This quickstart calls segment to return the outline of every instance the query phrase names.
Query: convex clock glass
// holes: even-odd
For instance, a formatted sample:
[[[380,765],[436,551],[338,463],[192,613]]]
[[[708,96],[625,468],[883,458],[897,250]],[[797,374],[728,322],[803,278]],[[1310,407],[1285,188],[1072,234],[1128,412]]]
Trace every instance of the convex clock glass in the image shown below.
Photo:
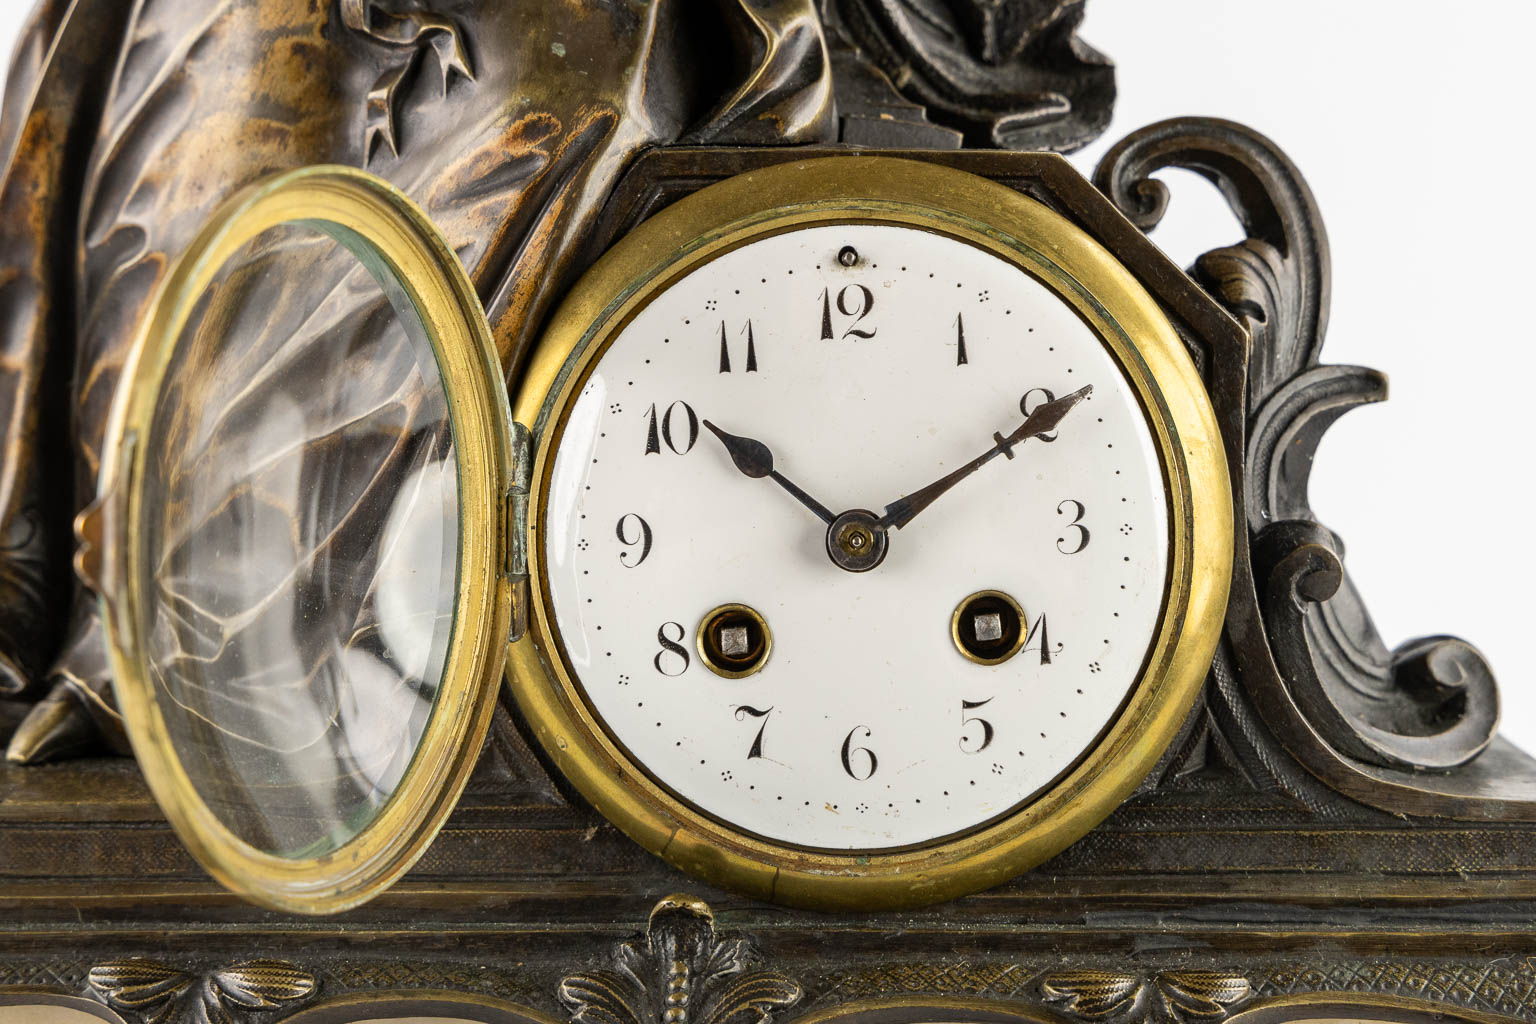
[[[618,332],[589,372],[556,440],[541,541],[552,609],[565,656],[605,729],[663,784],[704,812],[771,840],[838,850],[911,846],[967,831],[1006,812],[1052,781],[1099,737],[1138,678],[1157,629],[1168,580],[1168,498],[1155,442],[1132,385],[1093,329],[1072,307],[1016,264],[967,242],[915,226],[848,223],[806,226],[745,243],[665,287]],[[748,631],[740,678],[720,672],[731,629]]]

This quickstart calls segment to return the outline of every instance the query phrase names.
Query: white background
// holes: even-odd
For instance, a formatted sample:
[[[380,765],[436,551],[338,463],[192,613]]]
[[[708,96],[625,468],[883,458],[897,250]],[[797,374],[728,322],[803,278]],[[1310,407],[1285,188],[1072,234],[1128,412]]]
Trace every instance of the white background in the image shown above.
[[[1211,0],[1090,0],[1083,36],[1117,61],[1120,99],[1106,138],[1075,158],[1086,174],[1112,140],[1147,122],[1187,113],[1220,116],[1248,123],[1277,140],[1309,178],[1327,222],[1333,250],[1334,295],[1326,361],[1370,365],[1392,376],[1392,400],[1353,411],[1334,427],[1319,453],[1311,491],[1318,514],[1348,543],[1348,564],[1389,643],[1439,631],[1461,635],[1484,650],[1502,683],[1505,733],[1536,750],[1536,691],[1527,685],[1536,563],[1530,538],[1528,480],[1534,330],[1521,305],[1531,295],[1533,259],[1527,241],[1536,230],[1529,180],[1529,62],[1523,43],[1536,35],[1536,5],[1484,3],[1453,10],[1375,0],[1292,0],[1264,3]],[[1205,182],[1180,173],[1169,218],[1153,237],[1184,266],[1200,251],[1236,240],[1237,227]],[[24,0],[0,0],[0,52],[8,53],[27,6]]]

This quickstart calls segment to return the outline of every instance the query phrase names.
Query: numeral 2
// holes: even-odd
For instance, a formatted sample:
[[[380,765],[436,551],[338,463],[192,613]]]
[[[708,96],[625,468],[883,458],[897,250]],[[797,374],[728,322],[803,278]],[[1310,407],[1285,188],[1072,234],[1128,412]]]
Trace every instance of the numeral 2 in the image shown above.
[[[1028,417],[1033,411],[1038,406],[1055,400],[1055,394],[1051,390],[1043,388],[1033,388],[1023,394],[1019,403],[1019,407],[1024,416]],[[1059,433],[1053,432],[1038,435],[1038,440],[1048,443],[1056,441]]]

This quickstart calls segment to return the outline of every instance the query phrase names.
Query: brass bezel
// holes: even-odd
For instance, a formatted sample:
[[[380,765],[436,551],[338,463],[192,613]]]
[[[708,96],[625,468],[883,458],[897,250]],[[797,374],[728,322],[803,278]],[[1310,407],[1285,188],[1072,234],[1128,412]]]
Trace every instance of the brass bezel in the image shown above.
[[[1021,604],[1009,594],[996,589],[985,589],[969,594],[957,604],[952,614],[950,625],[950,635],[958,653],[967,660],[978,665],[993,666],[1005,663],[1017,654],[1027,641],[1029,629],[1027,616]],[[992,597],[1000,600],[1011,606],[1018,615],[1021,622],[1020,634],[1015,643],[1005,653],[993,658],[982,658],[967,650],[960,635],[961,613],[969,603],[980,597]]]
[[[98,508],[102,539],[100,591],[118,704],[146,781],[185,846],[214,878],[260,905],[300,913],[331,913],[363,903],[392,883],[418,859],[459,797],[490,724],[511,618],[511,592],[506,573],[506,517],[470,511],[502,509],[510,486],[510,423],[504,383],[480,303],[458,259],[428,218],[401,191],[369,173],[344,167],[317,166],[285,173],[244,190],[222,206],[169,271],[129,355],[107,432]],[[362,831],[328,855],[288,859],[255,848],[233,834],[199,796],[175,752],[143,662],[142,553],[142,487],[155,407],[171,357],[201,294],[227,260],[258,234],[283,224],[297,224],[329,234],[366,264],[380,262],[392,272],[418,311],[442,374],[456,446],[460,501],[459,571],[453,632],[439,694],[409,766],[394,793]]]
[[[858,910],[919,906],[993,886],[1060,851],[1108,815],[1141,782],[1181,726],[1208,670],[1224,617],[1234,549],[1232,501],[1221,437],[1206,392],[1178,335],[1149,294],[1113,256],[1065,218],[1016,191],[965,172],[920,162],[874,157],[835,157],[779,165],[719,182],[675,203],[629,233],[570,291],[532,357],[514,404],[514,418],[530,428],[536,449],[527,532],[530,574],[529,631],[511,646],[507,674],[518,704],[553,763],[600,811],[636,841],[696,877],[761,898],[813,908]],[[585,703],[552,629],[540,536],[555,448],[571,402],[604,347],[654,294],[699,265],[755,238],[816,223],[903,223],[964,240],[1020,266],[1064,298],[1096,330],[1135,387],[1156,437],[1170,495],[1169,589],[1161,628],[1140,681],[1100,741],[1054,783],[1012,812],[967,834],[927,846],[884,852],[806,850],[748,835],[688,805],[647,775],[608,734]]]

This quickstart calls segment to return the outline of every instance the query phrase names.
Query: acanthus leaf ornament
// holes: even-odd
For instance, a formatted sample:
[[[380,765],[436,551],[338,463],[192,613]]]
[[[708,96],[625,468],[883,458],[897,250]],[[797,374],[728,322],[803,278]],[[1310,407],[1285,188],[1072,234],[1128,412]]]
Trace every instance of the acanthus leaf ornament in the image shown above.
[[[1353,795],[1390,810],[1440,809],[1439,790],[1423,772],[1449,772],[1473,760],[1492,741],[1498,718],[1498,695],[1491,670],[1475,648],[1451,637],[1412,640],[1392,652],[1381,641],[1343,564],[1340,539],[1318,523],[1308,501],[1308,480],[1315,451],[1325,430],[1348,409],[1386,397],[1385,378],[1368,368],[1318,365],[1330,299],[1328,241],[1316,203],[1299,171],[1270,140],[1234,122],[1181,117],[1142,128],[1111,148],[1094,175],[1095,184],[1144,232],[1154,228],[1166,210],[1169,192],[1152,174],[1171,166],[1191,170],[1210,180],[1222,193],[1250,237],[1199,257],[1191,273],[1248,330],[1251,340],[1246,395],[1216,395],[1225,429],[1245,438],[1238,490],[1246,510],[1251,557],[1239,556],[1228,629],[1246,691],[1263,720],[1310,771]],[[1240,719],[1253,713],[1233,704],[1228,712]]]
[[[560,984],[558,994],[576,1024],[767,1024],[778,1010],[793,1006],[803,995],[800,984],[777,972],[747,969],[752,953],[744,940],[721,940],[716,937],[712,912],[706,904],[687,895],[675,894],[660,901],[652,911],[644,937],[616,947],[614,968],[567,976]]]
[[[1143,987],[1143,982],[1139,975],[1100,970],[1071,970],[1051,973],[1041,980],[1041,992],[1047,1002],[1059,1004],[1065,1011],[1081,1017],[1095,1020],[1111,1016],[1124,1010],[1137,1000]]]
[[[314,995],[318,987],[317,977],[286,961],[271,959],[247,960],[203,974],[186,971],[152,959],[128,958],[104,963],[91,968],[87,980],[92,992],[134,1024],[254,1024],[271,1011],[294,1009]]]
[[[1161,973],[1156,976],[1155,982],[1163,1008],[1171,1019],[1185,1023],[1193,1019],[1216,1020],[1225,1017],[1232,1007],[1251,995],[1251,986],[1247,979],[1238,974],[1206,970],[1180,970]]]
[[[1071,1015],[1090,1021],[1114,1019],[1139,1024],[1191,1024],[1198,1021],[1217,1021],[1227,1016],[1235,1006],[1252,996],[1252,986],[1243,975],[1231,972],[1195,969],[1163,971],[1148,975],[1100,970],[1087,969],[1050,972],[1039,981],[1042,998]]]

